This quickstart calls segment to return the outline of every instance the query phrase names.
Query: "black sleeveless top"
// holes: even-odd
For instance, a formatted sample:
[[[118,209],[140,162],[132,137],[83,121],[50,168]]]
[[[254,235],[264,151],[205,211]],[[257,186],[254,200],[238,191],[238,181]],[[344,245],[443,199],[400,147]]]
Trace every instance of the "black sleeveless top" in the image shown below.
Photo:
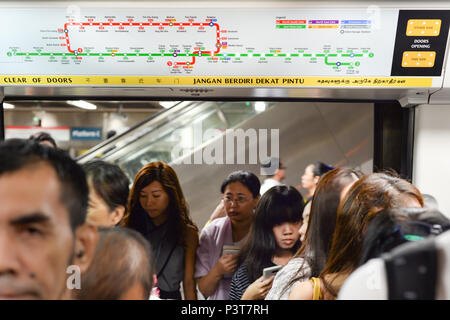
[[[164,298],[164,293],[169,293],[169,298],[176,298],[180,289],[180,284],[183,280],[184,276],[184,264],[185,250],[179,243],[175,232],[171,230],[169,221],[167,220],[162,224],[158,226],[154,224],[148,214],[144,209],[140,208],[129,221],[129,227],[141,233],[151,244],[153,253],[155,272],[157,274],[158,286],[161,292],[161,298]]]

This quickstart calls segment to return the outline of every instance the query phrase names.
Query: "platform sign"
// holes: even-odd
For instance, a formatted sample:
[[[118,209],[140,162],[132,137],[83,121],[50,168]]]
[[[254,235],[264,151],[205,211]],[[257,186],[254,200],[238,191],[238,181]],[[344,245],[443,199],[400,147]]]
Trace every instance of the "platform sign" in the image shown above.
[[[5,8],[0,11],[0,29],[9,31],[0,34],[0,85],[7,86],[25,85],[42,86],[195,86],[314,87],[331,86],[338,82],[347,86],[362,87],[382,86],[429,87],[433,85],[432,79],[440,79],[448,32],[449,11],[415,10],[408,11],[391,8],[379,8],[376,13],[366,9],[316,9],[312,8],[298,9],[217,9],[107,8],[83,7],[75,14],[62,7],[21,9]],[[409,46],[411,41],[415,44],[427,44],[426,49],[422,46]]]
[[[71,139],[74,140],[101,140],[102,138],[102,128],[82,127],[74,127],[70,129],[71,135]]]

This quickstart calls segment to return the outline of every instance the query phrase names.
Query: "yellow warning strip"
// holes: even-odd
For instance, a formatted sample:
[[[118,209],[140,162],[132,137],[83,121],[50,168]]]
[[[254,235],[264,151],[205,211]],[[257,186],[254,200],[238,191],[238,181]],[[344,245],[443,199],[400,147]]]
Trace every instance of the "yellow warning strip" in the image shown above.
[[[230,77],[205,77],[183,76],[178,77],[164,76],[63,76],[2,75],[0,78],[0,86],[38,86],[42,85],[51,86],[72,86],[76,85],[87,86],[172,86],[199,86],[248,87],[321,87],[325,86],[336,87],[431,87],[433,78],[400,77]]]

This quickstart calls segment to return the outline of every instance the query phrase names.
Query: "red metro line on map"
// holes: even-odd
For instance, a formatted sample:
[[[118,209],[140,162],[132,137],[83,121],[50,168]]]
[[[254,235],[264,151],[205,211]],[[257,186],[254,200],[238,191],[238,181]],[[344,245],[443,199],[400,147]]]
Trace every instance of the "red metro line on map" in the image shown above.
[[[200,47],[196,47],[194,51],[188,55],[192,57],[192,61],[178,62],[171,63],[171,61],[167,62],[168,66],[172,66],[173,63],[176,66],[191,66],[195,64],[196,56],[200,57],[203,56],[214,56],[219,53],[222,46],[220,35],[221,31],[219,26],[215,21],[218,19],[206,19],[207,22],[199,23],[201,22],[193,22],[195,19],[189,19],[188,22],[175,22],[175,19],[166,19],[165,22],[154,22],[154,19],[148,19],[149,22],[134,22],[134,19],[128,19],[128,22],[113,22],[113,19],[108,19],[108,22],[93,22],[93,19],[88,19],[89,22],[76,22],[70,21],[64,24],[64,29],[58,29],[58,31],[65,33],[65,37],[61,37],[67,41],[65,45],[70,53],[74,54],[78,59],[82,58],[78,56],[84,52],[82,48],[73,49],[70,44],[69,31],[69,27],[78,27],[81,29],[88,27],[99,27],[99,29],[103,29],[107,27],[119,27],[119,29],[123,29],[128,26],[131,27],[136,27],[141,30],[144,30],[144,27],[156,27],[163,30],[166,27],[176,27],[180,28],[191,27],[200,27],[198,28],[212,27],[216,28],[216,51],[210,51],[200,50]],[[179,50],[175,50],[175,52],[168,54],[138,54],[141,56],[151,55],[152,56],[171,56],[175,58],[179,56]],[[102,54],[113,57],[117,54],[113,52],[111,54]],[[182,54],[180,55],[185,56],[187,54]]]

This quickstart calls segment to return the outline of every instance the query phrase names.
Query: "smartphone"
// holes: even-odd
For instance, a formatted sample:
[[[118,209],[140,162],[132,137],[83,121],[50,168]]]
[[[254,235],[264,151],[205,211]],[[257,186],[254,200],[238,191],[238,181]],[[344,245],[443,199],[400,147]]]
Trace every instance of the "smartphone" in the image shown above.
[[[276,266],[265,268],[263,270],[263,280],[266,280],[271,277],[271,276],[276,274],[283,266],[282,265],[278,265]]]
[[[222,255],[227,254],[238,254],[240,249],[240,247],[239,246],[231,245],[225,245],[223,246]]]

